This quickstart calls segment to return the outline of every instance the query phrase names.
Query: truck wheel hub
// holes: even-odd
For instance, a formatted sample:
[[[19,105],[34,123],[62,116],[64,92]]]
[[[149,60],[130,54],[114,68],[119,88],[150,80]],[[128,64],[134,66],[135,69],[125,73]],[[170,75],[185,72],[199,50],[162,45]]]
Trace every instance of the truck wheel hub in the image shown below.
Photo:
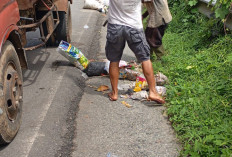
[[[16,70],[14,69],[12,64],[9,64],[7,67],[5,78],[5,84],[4,86],[6,87],[4,91],[5,91],[5,100],[7,115],[9,120],[13,122],[16,118],[19,111],[19,105],[21,105],[22,101],[22,82]]]

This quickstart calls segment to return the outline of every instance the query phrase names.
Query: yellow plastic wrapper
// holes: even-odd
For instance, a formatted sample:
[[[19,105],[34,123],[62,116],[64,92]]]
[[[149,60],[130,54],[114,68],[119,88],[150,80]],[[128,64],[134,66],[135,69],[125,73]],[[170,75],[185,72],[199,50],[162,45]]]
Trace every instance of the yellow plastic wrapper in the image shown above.
[[[61,41],[60,43],[57,51],[62,55],[65,57],[72,63],[76,66],[77,66],[83,70],[84,69],[88,66],[89,62],[87,58],[84,55],[79,49],[73,46],[69,43],[64,41]]]
[[[145,78],[141,76],[138,76],[136,79],[136,81],[134,91],[137,92],[141,91],[142,89],[146,89],[148,86],[147,82]]]

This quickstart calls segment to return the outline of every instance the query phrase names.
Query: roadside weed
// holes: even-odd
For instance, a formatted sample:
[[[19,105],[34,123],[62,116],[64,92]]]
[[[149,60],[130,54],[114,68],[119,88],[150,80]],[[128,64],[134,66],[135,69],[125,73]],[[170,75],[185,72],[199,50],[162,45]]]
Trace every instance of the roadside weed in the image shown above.
[[[167,109],[170,120],[177,134],[183,145],[183,149],[180,156],[192,156],[196,157],[201,156],[226,157],[230,157],[232,153],[232,40],[231,35],[224,36],[220,31],[223,30],[222,25],[218,20],[208,19],[194,10],[188,8],[174,0],[170,5],[173,17],[173,21],[170,24],[163,39],[163,44],[166,49],[167,53],[162,59],[162,64],[159,62],[154,62],[153,64],[155,71],[160,71],[169,77],[169,83],[167,86]],[[190,3],[195,3],[194,0]]]

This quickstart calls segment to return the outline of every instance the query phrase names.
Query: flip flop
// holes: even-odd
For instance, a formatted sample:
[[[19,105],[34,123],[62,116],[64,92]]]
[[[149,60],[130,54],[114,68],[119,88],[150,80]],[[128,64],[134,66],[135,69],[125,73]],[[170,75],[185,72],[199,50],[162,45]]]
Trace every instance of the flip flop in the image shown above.
[[[117,101],[117,99],[114,99],[110,96],[112,96],[112,93],[108,93],[109,100],[112,101]]]

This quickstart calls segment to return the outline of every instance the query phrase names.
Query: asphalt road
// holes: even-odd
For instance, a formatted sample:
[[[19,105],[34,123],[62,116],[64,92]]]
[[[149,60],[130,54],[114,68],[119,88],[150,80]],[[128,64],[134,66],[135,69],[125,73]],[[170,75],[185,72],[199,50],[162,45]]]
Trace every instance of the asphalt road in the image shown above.
[[[106,85],[110,87],[110,82],[108,77],[91,77],[86,80],[86,88],[84,89],[84,93],[80,102],[78,114],[76,121],[76,131],[74,141],[74,150],[71,157],[174,157],[178,156],[180,148],[174,132],[165,114],[165,107],[152,103],[142,102],[124,98],[120,98],[115,102],[110,101],[106,94],[99,92],[97,92],[95,87],[99,87],[101,85]],[[93,54],[97,53],[97,60],[105,59],[106,27],[97,27],[103,20],[99,17],[96,29],[97,35],[95,35],[92,46],[88,53]],[[131,61],[136,60],[135,56],[126,45],[122,59],[126,61]],[[119,86],[133,82],[124,80],[120,80]],[[125,101],[133,107],[128,108],[120,102]],[[120,93],[125,93],[121,89]]]
[[[29,68],[23,72],[24,79],[24,83],[23,87],[24,91],[24,95],[23,102],[24,100],[22,125],[16,137],[12,143],[4,147],[0,147],[0,157],[34,157],[69,156],[73,150],[73,142],[76,125],[75,121],[78,111],[78,105],[83,93],[85,85],[85,80],[82,76],[82,72],[73,66],[62,56],[56,51],[56,48],[42,48],[35,50],[26,52],[28,60]],[[84,52],[86,56],[95,56],[88,54],[88,52],[92,44],[92,40],[96,34],[95,29],[97,21],[101,16],[98,12],[90,10],[82,10],[83,2],[78,0],[72,5],[72,20],[73,26],[72,43]],[[33,39],[40,36],[38,32],[39,31],[27,34],[29,46],[39,41]],[[84,29],[84,25],[88,25],[88,29]]]
[[[110,102],[107,95],[97,91],[93,86],[107,85],[110,86],[109,77],[100,77],[84,78],[81,71],[74,67],[62,56],[56,50],[56,48],[41,48],[34,51],[28,51],[27,54],[29,65],[29,69],[24,71],[24,100],[22,125],[17,136],[12,143],[0,149],[0,157],[50,157],[54,156],[69,157],[69,156],[76,157],[173,157],[178,156],[178,152],[179,146],[172,128],[166,117],[163,113],[164,107],[155,105],[149,106],[143,102],[120,98],[117,102]],[[105,58],[104,49],[105,45],[106,27],[101,27],[106,17],[97,11],[82,9],[84,0],[74,0],[72,7],[72,20],[73,24],[72,31],[72,44],[80,49],[90,59],[100,60]],[[123,59],[127,61],[135,60],[133,53],[126,47]],[[29,44],[35,44],[37,41],[33,39],[38,36],[38,32],[28,34]],[[121,101],[125,101],[133,106],[128,108],[121,104]],[[129,82],[121,80],[119,84],[124,84]]]

